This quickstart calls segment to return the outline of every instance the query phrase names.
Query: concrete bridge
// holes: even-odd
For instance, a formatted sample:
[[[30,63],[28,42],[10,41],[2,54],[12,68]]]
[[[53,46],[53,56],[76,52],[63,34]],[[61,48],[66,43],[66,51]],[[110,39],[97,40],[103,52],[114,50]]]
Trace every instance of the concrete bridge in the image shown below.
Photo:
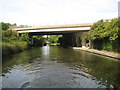
[[[57,25],[45,26],[33,27],[19,28],[15,28],[11,30],[16,31],[17,31],[18,34],[27,33],[29,34],[32,39],[33,34],[34,35],[60,35],[64,36],[60,39],[62,47],[63,46],[80,46],[85,47],[86,45],[85,40],[80,41],[80,39],[82,35],[84,32],[88,32],[93,24],[94,23],[85,23],[83,24],[77,24],[61,25]]]

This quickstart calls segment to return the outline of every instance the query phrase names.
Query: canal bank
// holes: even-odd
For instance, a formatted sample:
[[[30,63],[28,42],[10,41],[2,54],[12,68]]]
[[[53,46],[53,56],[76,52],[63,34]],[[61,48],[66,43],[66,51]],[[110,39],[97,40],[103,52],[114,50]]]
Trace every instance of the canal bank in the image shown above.
[[[112,52],[101,50],[92,49],[86,48],[77,47],[73,47],[73,49],[76,49],[88,52],[98,54],[103,56],[112,57],[110,58],[120,59],[120,54],[118,53]]]

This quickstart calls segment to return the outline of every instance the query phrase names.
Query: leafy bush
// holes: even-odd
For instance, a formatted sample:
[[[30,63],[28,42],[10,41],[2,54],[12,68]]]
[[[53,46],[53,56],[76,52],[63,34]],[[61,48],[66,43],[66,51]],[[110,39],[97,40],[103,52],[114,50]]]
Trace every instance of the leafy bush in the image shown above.
[[[42,36],[33,36],[33,46],[42,46],[44,41]]]
[[[110,38],[108,39],[110,40],[114,40],[118,38],[118,33],[119,29],[118,26],[118,22],[119,22],[117,18],[114,19],[110,20],[112,21],[105,21],[101,20],[96,23],[91,27],[90,31],[91,39],[93,39],[93,40],[97,38],[102,38],[102,39],[106,37]]]
[[[21,41],[25,41],[29,43],[30,45],[30,39],[28,33],[25,33],[23,34],[19,37],[20,42]]]
[[[5,56],[10,54],[14,54],[14,53],[22,51],[26,49],[31,45],[31,41],[28,34],[27,33],[23,34],[21,34],[18,38],[17,34],[18,33],[9,29],[10,26],[16,26],[16,24],[5,23],[1,22],[2,28],[1,27],[2,31],[1,29],[2,33],[2,55]],[[34,42],[35,44],[39,44],[41,47],[42,42],[42,38],[37,36],[35,37],[34,38]]]
[[[18,33],[14,31],[14,32],[10,30],[6,30],[8,31],[2,31],[2,41],[5,42],[9,42],[15,40],[13,41],[18,40],[17,34]]]
[[[85,38],[91,40],[89,39],[93,40],[93,48],[102,50],[106,50],[111,51],[120,52],[120,50],[118,46],[120,46],[119,37],[120,37],[120,33],[119,29],[120,30],[118,26],[120,25],[118,24],[120,20],[120,19],[116,18],[114,19],[110,20],[112,21],[105,20],[107,21],[101,20],[95,23],[94,24],[91,28],[89,32],[87,34]]]
[[[28,48],[28,43],[26,42],[3,42],[2,45],[2,54],[3,56],[11,54],[22,51]]]
[[[8,30],[10,26],[16,26],[16,23],[13,24],[1,22],[0,24],[2,25],[2,30]]]
[[[17,32],[13,32],[12,30],[5,30],[7,31],[2,31],[2,55],[5,56],[10,54],[14,54],[14,53],[22,51],[28,48],[28,46],[29,42],[28,43],[27,38],[29,40],[29,38],[25,35],[20,36],[22,37],[17,37]],[[24,41],[23,39],[24,37]]]
[[[58,43],[60,37],[63,37],[60,35],[50,35],[49,39],[47,40],[51,43]]]

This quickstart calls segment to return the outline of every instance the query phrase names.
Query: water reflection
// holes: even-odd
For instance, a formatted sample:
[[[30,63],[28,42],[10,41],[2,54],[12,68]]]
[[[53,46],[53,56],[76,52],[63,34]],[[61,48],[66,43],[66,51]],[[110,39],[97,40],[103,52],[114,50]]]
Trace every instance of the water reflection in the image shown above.
[[[18,88],[16,87],[22,88],[26,88],[30,87],[35,88],[58,88],[62,87],[67,88],[99,88],[97,87],[104,88],[113,88],[111,87],[117,88],[120,86],[118,65],[120,65],[120,63],[115,61],[114,60],[110,58],[106,58],[101,56],[89,53],[83,51],[79,51],[66,48],[62,48],[45,46],[41,48],[34,48],[30,50],[17,54],[10,58],[4,60],[3,67],[3,87],[8,88],[12,87],[13,88]]]
[[[42,52],[41,50],[42,53],[42,55],[44,58],[48,58],[49,56],[50,49],[49,51],[50,47],[47,45],[41,48]]]

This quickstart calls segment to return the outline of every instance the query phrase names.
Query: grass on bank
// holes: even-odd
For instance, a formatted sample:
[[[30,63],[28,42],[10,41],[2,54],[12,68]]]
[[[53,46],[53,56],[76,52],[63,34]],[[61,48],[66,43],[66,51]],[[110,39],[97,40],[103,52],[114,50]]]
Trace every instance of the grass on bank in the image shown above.
[[[14,32],[10,30],[2,30],[2,56],[5,57],[9,55],[14,54],[16,53],[24,50],[27,49],[30,43],[29,39],[28,34],[24,34],[19,37],[17,36],[17,32]]]
[[[7,55],[13,54],[19,52],[20,52],[28,48],[28,43],[24,41],[19,42],[21,41],[16,42],[12,41],[14,42],[3,42],[2,45],[2,55],[3,57]]]

